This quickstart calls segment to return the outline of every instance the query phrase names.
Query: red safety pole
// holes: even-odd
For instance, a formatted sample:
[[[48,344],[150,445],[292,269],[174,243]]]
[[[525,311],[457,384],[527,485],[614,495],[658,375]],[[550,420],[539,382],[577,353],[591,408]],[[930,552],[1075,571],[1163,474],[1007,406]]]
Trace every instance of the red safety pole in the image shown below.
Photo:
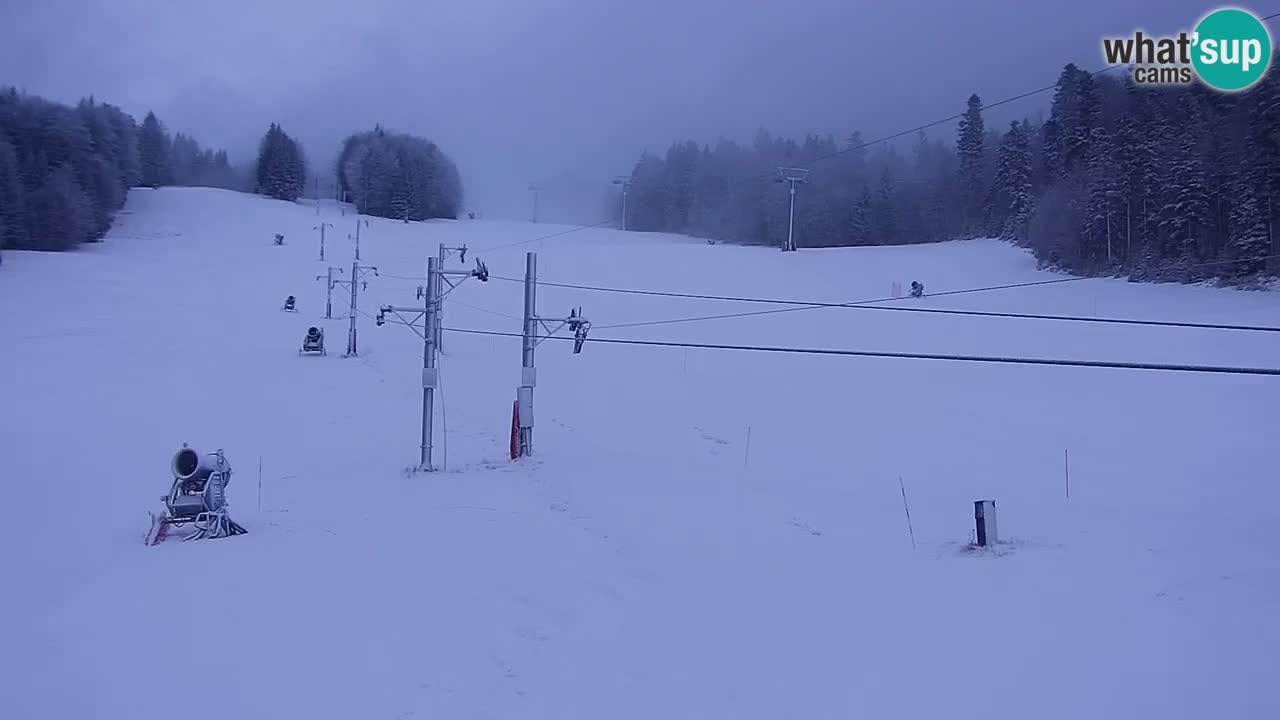
[[[512,423],[510,445],[510,456],[513,461],[519,458],[519,428],[518,405],[518,400],[513,402],[513,408]]]

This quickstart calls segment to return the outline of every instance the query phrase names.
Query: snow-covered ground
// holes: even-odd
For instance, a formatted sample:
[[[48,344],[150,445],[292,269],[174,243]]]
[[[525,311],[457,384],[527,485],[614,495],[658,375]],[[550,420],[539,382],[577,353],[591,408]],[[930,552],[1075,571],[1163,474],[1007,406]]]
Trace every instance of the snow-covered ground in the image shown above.
[[[0,277],[0,718],[1135,718],[1280,718],[1280,596],[1277,378],[674,349],[588,343],[580,356],[558,341],[539,346],[535,459],[513,464],[507,458],[511,405],[519,378],[519,340],[449,333],[441,360],[447,471],[406,475],[418,456],[421,343],[408,329],[359,317],[360,359],[343,359],[346,319],[325,320],[316,223],[329,221],[329,260],[350,270],[353,216],[218,190],[135,191],[107,241],[67,255],[7,252]],[[416,304],[414,280],[439,243],[468,244],[497,277],[522,277],[525,250],[537,250],[542,281],[844,302],[881,297],[917,278],[930,292],[1045,279],[1027,254],[993,241],[793,253],[599,229],[486,252],[563,228],[487,221],[408,224],[371,219],[362,232],[362,257],[381,271],[361,294],[361,309]],[[539,309],[549,316],[582,305],[596,337],[1280,367],[1280,336],[821,308],[728,320],[608,329],[609,325],[777,307],[539,288]],[[918,301],[923,306],[1280,325],[1276,294],[1089,280]],[[170,481],[169,458],[184,441],[204,452],[223,447],[236,472],[228,492],[244,537],[144,547],[141,536]],[[445,304],[448,327],[519,332],[519,282],[465,283]],[[973,499],[996,498],[1003,544],[996,553],[968,551]],[[298,356],[305,327],[324,323],[329,356]],[[899,477],[909,498],[916,548],[908,534]],[[287,294],[298,296],[299,314],[278,311]],[[1064,453],[1070,452],[1070,498],[1065,498]]]

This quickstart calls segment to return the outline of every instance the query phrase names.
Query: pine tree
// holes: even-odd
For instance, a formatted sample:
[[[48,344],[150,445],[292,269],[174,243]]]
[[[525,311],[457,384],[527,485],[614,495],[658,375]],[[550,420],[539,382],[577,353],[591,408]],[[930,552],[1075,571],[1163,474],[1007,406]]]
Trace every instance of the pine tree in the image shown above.
[[[66,250],[88,239],[91,233],[91,222],[89,200],[77,183],[74,172],[69,163],[63,163],[51,172],[38,190],[29,196],[28,217],[28,230],[32,250]]]
[[[173,183],[169,156],[170,141],[162,125],[154,113],[149,112],[144,119],[139,140],[140,172],[141,176],[140,181],[143,186],[156,188]]]
[[[1200,131],[1202,121],[1194,100],[1183,90],[1172,105],[1181,116],[1178,122],[1168,122],[1164,143],[1168,154],[1162,173],[1167,187],[1163,204],[1159,211],[1159,228],[1164,238],[1164,257],[1169,260],[1164,266],[1172,277],[1184,281],[1196,280],[1199,275],[1192,266],[1201,262],[1199,247],[1210,216],[1208,184],[1204,166],[1197,147],[1197,136]]]
[[[850,214],[848,233],[850,244],[857,246],[874,244],[871,234],[872,199],[869,189],[864,186],[858,199],[853,205]]]
[[[1154,121],[1147,109],[1149,91],[1131,83],[1129,90],[1134,109],[1122,116],[1117,125],[1114,154],[1119,192],[1123,195],[1125,202],[1125,221],[1117,236],[1123,238],[1124,266],[1132,276],[1136,271],[1138,280],[1152,269],[1147,264],[1156,257],[1154,246],[1148,248],[1154,241],[1152,216],[1160,182],[1157,172]]]
[[[306,178],[306,164],[299,145],[276,123],[271,123],[261,142],[255,169],[255,192],[281,200],[294,201],[301,196],[305,188]]]
[[[1062,129],[1058,120],[1051,118],[1042,125],[1041,133],[1042,161],[1040,171],[1042,179],[1042,187],[1047,187],[1060,180],[1066,175],[1065,168],[1061,153],[1061,141]]]
[[[1032,204],[1032,169],[1028,134],[1025,126],[1015,121],[1011,125],[1001,144],[995,182],[995,186],[998,190],[997,196],[1001,205],[996,208],[1001,227],[1000,236],[1005,239],[1025,241],[1027,224]]]
[[[959,161],[959,179],[962,189],[965,232],[969,234],[981,233],[981,222],[983,215],[982,201],[985,196],[983,170],[985,134],[981,112],[982,104],[978,95],[974,94],[969,97],[966,111],[959,123],[959,135],[957,145],[957,153]]]
[[[1248,92],[1243,104],[1248,119],[1247,138],[1249,164],[1244,179],[1250,186],[1255,196],[1267,232],[1268,244],[1266,255],[1280,254],[1280,239],[1276,239],[1277,223],[1280,219],[1280,75],[1275,70],[1275,63],[1280,60],[1280,49],[1273,53],[1272,68],[1255,87]],[[1280,272],[1280,259],[1274,257],[1269,264],[1273,272]]]
[[[1226,252],[1227,259],[1249,261],[1228,264],[1224,269],[1227,274],[1240,278],[1252,276],[1265,269],[1270,242],[1264,207],[1259,201],[1251,183],[1239,183],[1230,213],[1229,242]]]
[[[895,185],[890,170],[886,167],[882,174],[876,197],[871,207],[871,221],[872,239],[874,244],[895,244],[899,241],[897,211],[895,205]]]
[[[87,159],[87,166],[79,174],[82,179],[80,184],[89,202],[87,210],[90,232],[88,240],[96,240],[105,235],[111,226],[115,211],[124,204],[125,190],[121,184],[118,175],[105,158],[95,156]]]
[[[1117,260],[1114,209],[1114,197],[1118,193],[1119,183],[1110,135],[1102,127],[1095,127],[1085,145],[1086,151],[1084,162],[1088,196],[1084,226],[1081,231],[1084,247],[1084,256],[1093,267],[1110,267]]]
[[[105,106],[116,140],[115,146],[118,151],[115,161],[121,187],[126,189],[138,186],[141,182],[140,131],[133,118],[114,106]]]
[[[668,204],[663,229],[668,232],[682,233],[688,230],[690,213],[694,204],[694,179],[696,172],[696,166],[700,153],[697,144],[690,142],[676,144],[669,148],[665,162]]]
[[[389,204],[389,213],[391,217],[408,222],[411,204],[411,182],[410,175],[406,166],[407,158],[402,148],[392,154],[392,162],[389,172],[390,191]]]
[[[956,174],[950,167],[955,154],[939,143],[932,143],[922,130],[917,134],[913,151],[915,164],[913,172],[917,186],[919,210],[915,219],[918,229],[913,236],[918,241],[932,241],[950,237],[955,228],[950,227],[949,212],[950,189],[956,180]]]
[[[641,155],[631,175],[631,189],[629,195],[627,227],[639,231],[662,231],[670,214],[670,188],[665,180],[666,174],[665,162],[655,155],[646,152]]]
[[[282,134],[278,125],[272,122],[260,143],[258,155],[255,167],[255,188],[254,192],[258,194],[271,195],[276,191],[276,170],[282,151]]]
[[[1084,165],[1087,147],[1092,137],[1093,130],[1101,125],[1101,95],[1091,74],[1078,68],[1073,64],[1067,64],[1060,75],[1051,108],[1050,123],[1046,123],[1045,136],[1046,167],[1050,181],[1062,179]]]
[[[1078,164],[1086,163],[1091,142],[1099,137],[1095,133],[1102,125],[1102,100],[1098,84],[1091,73],[1078,69],[1075,79],[1075,85],[1077,100],[1077,121],[1073,127],[1071,136],[1067,138],[1068,146],[1065,156],[1068,170],[1074,169]]]

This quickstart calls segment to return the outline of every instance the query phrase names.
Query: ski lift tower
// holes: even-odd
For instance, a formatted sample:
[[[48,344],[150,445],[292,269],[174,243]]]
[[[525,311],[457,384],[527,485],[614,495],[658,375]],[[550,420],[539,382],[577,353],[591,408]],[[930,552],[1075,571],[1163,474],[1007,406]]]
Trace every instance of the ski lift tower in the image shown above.
[[[542,185],[536,182],[530,184],[528,189],[532,192],[533,205],[532,210],[532,222],[536,224],[538,220],[539,200],[540,194],[543,189]]]
[[[807,169],[797,168],[779,167],[776,182],[789,184],[790,207],[789,214],[788,235],[782,247],[782,251],[796,251],[796,246],[794,240],[794,216],[796,189],[797,184],[808,184],[807,178],[810,171]]]
[[[611,183],[621,187],[621,197],[622,203],[621,218],[619,226],[621,230],[627,231],[627,197],[628,191],[631,185],[631,180],[630,176],[618,176]]]

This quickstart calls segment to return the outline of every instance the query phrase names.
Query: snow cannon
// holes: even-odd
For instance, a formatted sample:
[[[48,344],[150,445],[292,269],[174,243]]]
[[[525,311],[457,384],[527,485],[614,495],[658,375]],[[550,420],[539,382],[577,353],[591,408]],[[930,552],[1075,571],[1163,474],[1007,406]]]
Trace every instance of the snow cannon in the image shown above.
[[[222,483],[224,488],[228,483],[232,472],[230,465],[220,451],[202,456],[192,448],[184,446],[174,454],[171,465],[173,474],[177,480],[186,483],[204,483],[214,471],[219,471],[223,473]]]
[[[189,540],[225,537],[247,533],[245,529],[229,517],[225,491],[233,471],[222,450],[204,455],[185,445],[173,455],[171,462],[171,472],[174,477],[169,495],[161,496],[166,508],[158,515],[151,513],[151,525],[145,537],[146,545],[154,545],[166,539],[170,527],[191,524],[196,530],[182,539]]]
[[[299,351],[300,355],[306,353],[319,353],[321,356],[327,354],[324,345],[324,334],[323,329],[315,326],[310,326],[304,336],[304,339]]]

